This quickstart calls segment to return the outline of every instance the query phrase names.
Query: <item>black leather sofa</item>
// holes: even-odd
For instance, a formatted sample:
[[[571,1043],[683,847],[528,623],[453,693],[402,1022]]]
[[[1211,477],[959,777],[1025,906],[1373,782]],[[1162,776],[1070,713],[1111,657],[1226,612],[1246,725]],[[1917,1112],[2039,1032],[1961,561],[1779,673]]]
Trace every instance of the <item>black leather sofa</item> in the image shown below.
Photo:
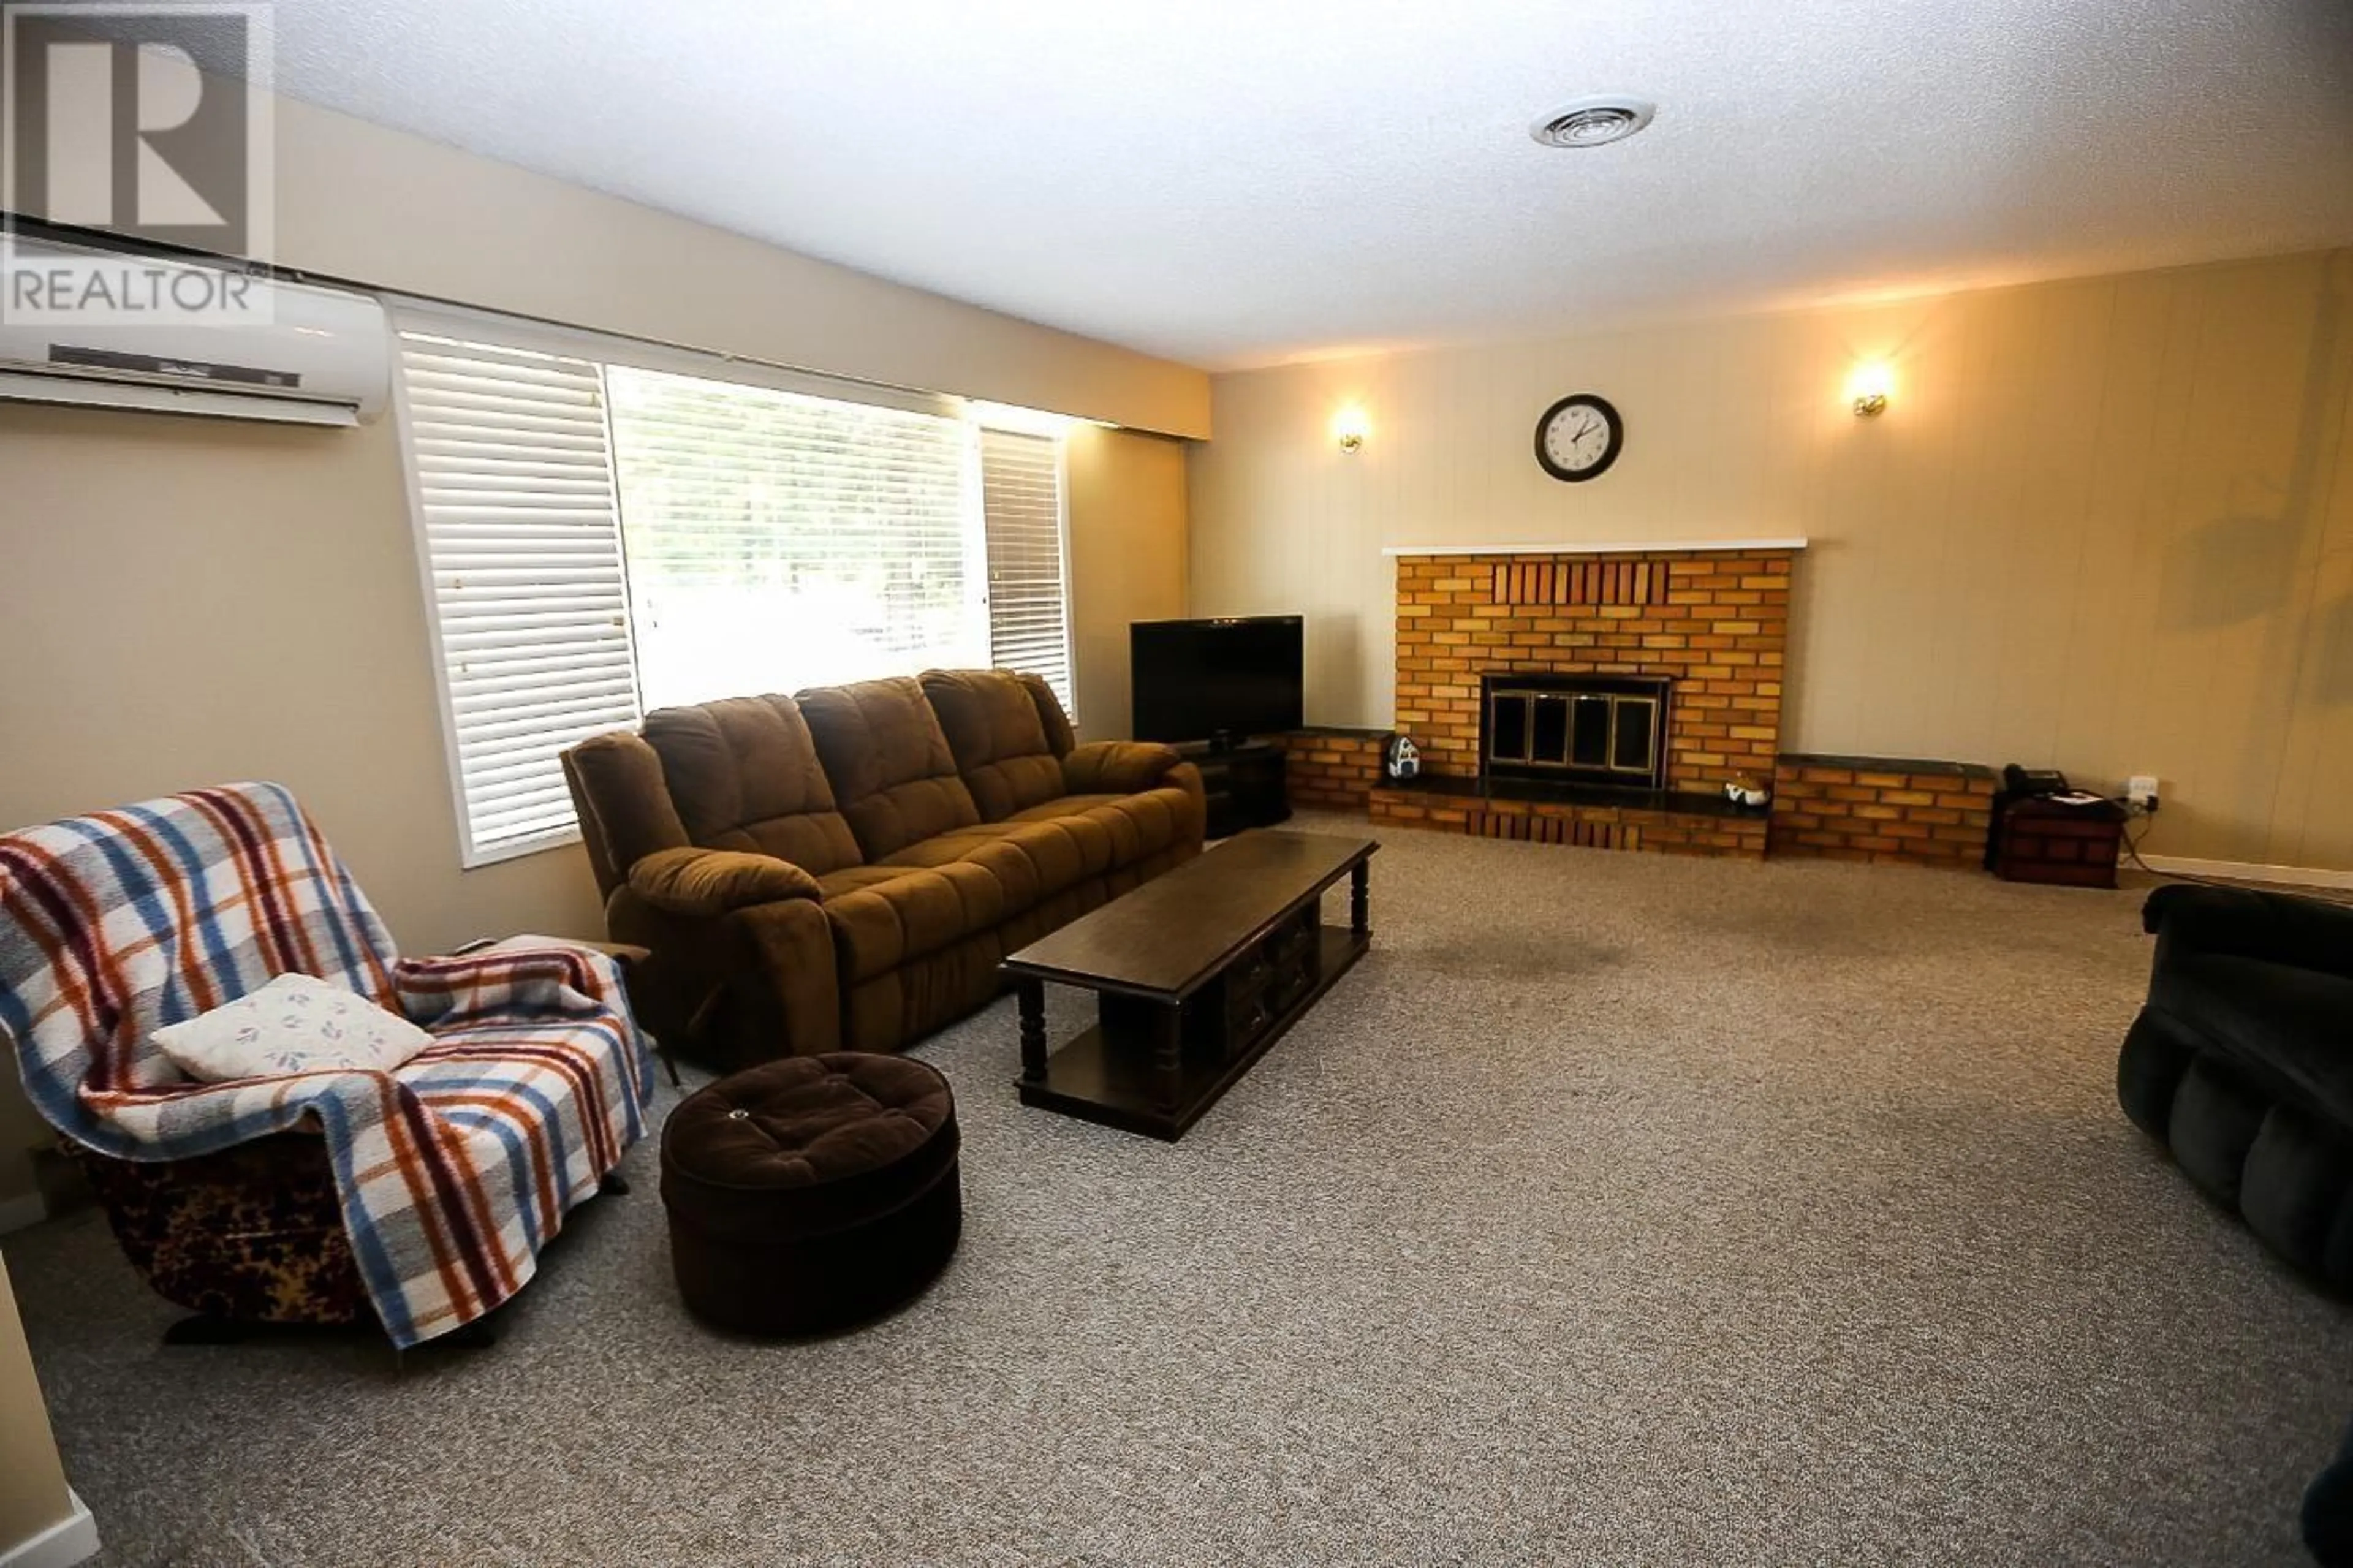
[[[2305,1495],[2301,1519],[2306,1546],[2321,1568],[2353,1568],[2353,1427],[2348,1429],[2334,1461],[2316,1479]]]
[[[2274,892],[2179,884],[2157,889],[2144,906],[2143,925],[2158,938],[2148,1000],[2126,1035],[2118,1066],[2118,1097],[2130,1120],[2162,1142],[2194,1184],[2239,1213],[2256,1234],[2285,1258],[2338,1289],[2353,1289],[2353,907]]]

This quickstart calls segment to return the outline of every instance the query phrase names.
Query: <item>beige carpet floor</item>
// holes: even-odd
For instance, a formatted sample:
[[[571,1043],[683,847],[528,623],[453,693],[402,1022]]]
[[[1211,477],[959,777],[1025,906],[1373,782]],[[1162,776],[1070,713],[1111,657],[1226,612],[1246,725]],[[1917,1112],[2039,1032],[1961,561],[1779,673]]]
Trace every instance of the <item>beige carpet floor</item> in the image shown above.
[[[156,1342],[173,1310],[142,1292],[90,1213],[11,1236],[5,1244],[67,1462],[119,1564],[721,1563],[2295,1563],[2296,1497],[2353,1410],[2353,1311],[2311,1289],[2192,1190],[2114,1106],[2113,1056],[2147,978],[2136,895],[2019,888],[1972,875],[1797,863],[1762,868],[1396,833],[1375,863],[1376,951],[1179,1145],[1160,1145],[1017,1106],[1015,1023],[1004,1003],[921,1048],[955,1082],[965,1131],[966,1234],[956,1261],[925,1300],[875,1327],[822,1342],[767,1346],[712,1335],[682,1315],[669,1280],[650,1142],[630,1158],[638,1194],[586,1208],[488,1351],[392,1355],[356,1335],[174,1351]]]

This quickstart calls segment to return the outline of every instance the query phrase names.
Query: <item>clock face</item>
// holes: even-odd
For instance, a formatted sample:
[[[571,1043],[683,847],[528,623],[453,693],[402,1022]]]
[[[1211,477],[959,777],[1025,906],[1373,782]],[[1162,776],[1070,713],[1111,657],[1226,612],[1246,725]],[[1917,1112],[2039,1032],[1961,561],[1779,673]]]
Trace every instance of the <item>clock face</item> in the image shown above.
[[[1614,462],[1623,444],[1623,424],[1615,407],[1596,395],[1581,394],[1564,397],[1548,408],[1537,423],[1535,440],[1535,456],[1540,465],[1556,479],[1574,482],[1596,478]]]

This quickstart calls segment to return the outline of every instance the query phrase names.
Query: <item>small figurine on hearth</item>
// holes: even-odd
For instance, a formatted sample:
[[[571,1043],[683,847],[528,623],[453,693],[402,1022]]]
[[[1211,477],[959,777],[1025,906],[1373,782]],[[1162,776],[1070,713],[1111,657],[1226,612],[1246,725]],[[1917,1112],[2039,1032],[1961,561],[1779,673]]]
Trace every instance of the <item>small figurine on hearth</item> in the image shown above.
[[[1419,771],[1419,749],[1415,742],[1406,734],[1397,733],[1390,736],[1384,745],[1383,768],[1386,777],[1393,781],[1409,780],[1417,776]]]
[[[1765,807],[1770,797],[1769,788],[1757,774],[1744,772],[1736,775],[1724,785],[1726,797],[1736,805],[1753,809]]]

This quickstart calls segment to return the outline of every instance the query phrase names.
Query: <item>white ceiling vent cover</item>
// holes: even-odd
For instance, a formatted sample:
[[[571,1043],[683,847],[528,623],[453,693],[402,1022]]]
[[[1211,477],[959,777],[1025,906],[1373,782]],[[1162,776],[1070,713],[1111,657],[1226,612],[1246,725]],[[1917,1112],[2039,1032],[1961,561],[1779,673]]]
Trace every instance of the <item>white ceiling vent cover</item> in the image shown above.
[[[1618,142],[1637,133],[1651,122],[1657,106],[1647,101],[1613,95],[1582,99],[1530,126],[1530,134],[1537,143],[1558,148],[1588,148]]]

